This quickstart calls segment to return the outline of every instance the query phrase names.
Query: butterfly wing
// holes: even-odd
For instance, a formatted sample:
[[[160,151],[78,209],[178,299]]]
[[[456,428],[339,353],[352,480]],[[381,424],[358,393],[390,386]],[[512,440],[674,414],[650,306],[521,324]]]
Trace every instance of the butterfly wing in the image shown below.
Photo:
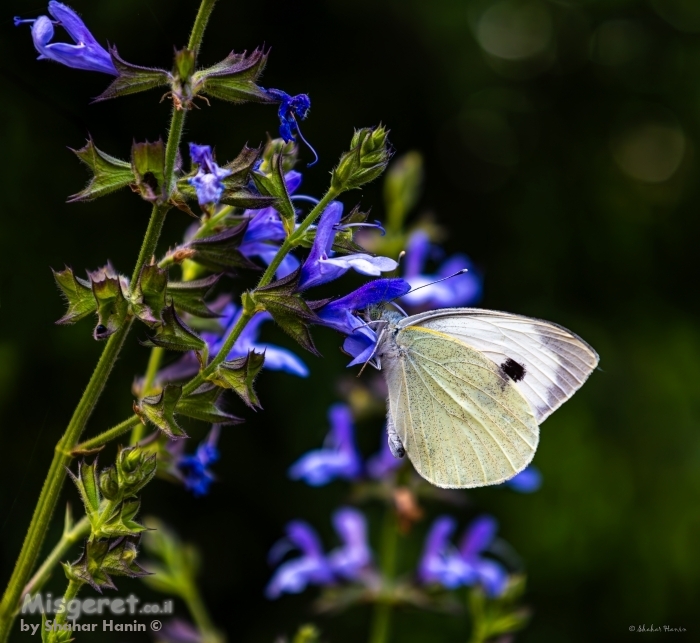
[[[532,458],[538,443],[539,429],[531,407],[513,383],[496,365],[477,350],[446,334],[422,327],[408,327],[393,335],[382,348],[382,364],[389,391],[389,418],[416,470],[431,483],[445,488],[467,488],[499,483],[510,478],[525,468]]]
[[[399,327],[419,327],[442,332],[471,346],[486,356],[513,380],[520,391],[532,406],[539,424],[578,390],[598,364],[599,359],[595,350],[579,337],[567,329],[547,321],[495,311],[473,308],[454,308],[427,312],[403,319]]]

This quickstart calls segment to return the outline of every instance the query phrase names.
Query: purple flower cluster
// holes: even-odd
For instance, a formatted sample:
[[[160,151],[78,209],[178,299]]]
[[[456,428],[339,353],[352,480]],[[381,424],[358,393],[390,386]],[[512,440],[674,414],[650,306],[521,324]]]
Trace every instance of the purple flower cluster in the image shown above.
[[[214,160],[211,146],[190,143],[189,147],[192,163],[198,166],[197,174],[187,181],[195,188],[200,206],[217,206],[225,189],[223,179],[232,174],[231,170],[219,167]]]
[[[318,535],[310,525],[303,521],[292,521],[287,525],[286,536],[272,548],[269,558],[271,564],[276,564],[289,552],[295,549],[301,551],[301,556],[283,562],[276,570],[265,591],[266,596],[270,599],[278,598],[282,593],[299,593],[309,585],[331,585],[341,580],[350,581],[361,581],[371,574],[372,555],[367,542],[367,528],[366,519],[358,510],[344,506],[333,513],[332,520],[335,529],[342,542],[341,546],[325,554]]]
[[[458,548],[451,544],[450,539],[456,527],[456,522],[452,517],[442,516],[435,521],[427,536],[418,572],[419,580],[425,584],[437,584],[451,590],[461,586],[481,585],[489,596],[494,597],[500,596],[505,589],[508,577],[506,570],[496,561],[486,558],[483,554],[493,542],[497,528],[496,520],[488,516],[482,516],[474,520],[464,534]]]

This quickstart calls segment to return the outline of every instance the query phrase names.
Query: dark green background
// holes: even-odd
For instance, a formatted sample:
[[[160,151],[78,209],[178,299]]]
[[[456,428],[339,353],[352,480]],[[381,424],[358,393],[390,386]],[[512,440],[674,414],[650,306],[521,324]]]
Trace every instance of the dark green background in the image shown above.
[[[535,462],[545,475],[542,491],[529,497],[498,489],[476,490],[460,518],[462,525],[480,509],[499,518],[502,534],[526,561],[534,620],[518,640],[526,642],[699,638],[700,524],[700,334],[697,305],[699,208],[697,147],[700,136],[700,6],[695,0],[511,2],[498,10],[490,0],[220,1],[206,38],[201,59],[207,64],[263,43],[273,49],[263,85],[312,95],[313,108],[303,132],[316,145],[322,161],[306,173],[304,191],[318,194],[355,127],[387,123],[398,155],[415,148],[426,156],[426,184],[419,210],[433,212],[451,231],[446,248],[467,252],[485,270],[485,306],[546,318],[574,329],[600,352],[601,368],[578,395],[545,424]],[[132,140],[163,136],[169,108],[156,92],[89,106],[109,79],[36,60],[27,28],[13,29],[11,15],[36,16],[43,5],[23,0],[3,9],[0,38],[2,186],[0,241],[0,531],[3,580],[8,576],[55,445],[99,354],[87,321],[72,327],[54,326],[63,309],[48,267],[94,268],[110,259],[119,270],[130,273],[148,217],[148,207],[127,191],[89,204],[65,205],[65,196],[82,189],[87,174],[65,146],[80,148],[89,132],[107,153],[126,158]],[[261,378],[260,391],[266,410],[223,432],[219,483],[208,498],[196,501],[179,489],[157,481],[145,493],[143,507],[177,526],[185,538],[201,544],[204,557],[203,587],[216,621],[227,628],[231,641],[270,641],[310,618],[309,593],[268,603],[261,594],[269,575],[264,556],[289,519],[301,516],[320,528],[330,546],[329,512],[348,498],[342,482],[317,491],[286,480],[286,466],[323,438],[327,405],[339,399],[334,382],[345,366],[333,332],[315,332],[326,360],[304,357],[313,372],[309,381],[271,373]],[[113,41],[127,61],[169,67],[173,45],[183,46],[196,9],[194,0],[78,0],[74,3],[100,42]],[[190,115],[185,140],[216,144],[220,160],[233,157],[246,141],[255,145],[276,128],[275,108],[214,103]],[[88,430],[93,434],[131,413],[131,379],[144,368],[148,352],[135,341],[146,333],[133,332]],[[465,642],[468,633],[463,619],[400,612],[394,641]],[[364,641],[370,612],[360,608],[335,619],[318,619],[328,642]],[[372,186],[343,198],[348,207],[358,200],[381,215],[380,192]],[[171,214],[161,247],[176,242],[189,222],[183,213]],[[685,635],[628,633],[629,627],[645,624],[686,628]],[[364,452],[375,450],[378,424],[359,426]],[[147,595],[137,582],[122,582],[120,592]],[[417,555],[418,540],[403,556],[407,571]],[[516,56],[539,49],[532,57],[506,60],[493,54]],[[58,593],[64,584],[57,573],[51,587]],[[59,537],[59,517],[48,541]],[[286,342],[272,327],[266,336]],[[65,498],[78,503],[72,487]]]

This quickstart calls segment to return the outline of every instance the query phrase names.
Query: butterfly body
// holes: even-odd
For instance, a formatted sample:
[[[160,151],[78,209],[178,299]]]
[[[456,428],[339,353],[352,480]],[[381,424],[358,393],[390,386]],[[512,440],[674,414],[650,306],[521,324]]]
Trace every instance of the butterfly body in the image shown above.
[[[590,346],[568,330],[548,322],[501,312],[469,308],[438,310],[407,317],[391,312],[382,314],[383,324],[375,357],[384,374],[389,392],[387,423],[390,446],[394,455],[401,456],[404,449],[420,474],[438,487],[467,488],[501,483],[522,471],[533,458],[539,439],[539,424],[580,387],[598,362],[598,356]]]

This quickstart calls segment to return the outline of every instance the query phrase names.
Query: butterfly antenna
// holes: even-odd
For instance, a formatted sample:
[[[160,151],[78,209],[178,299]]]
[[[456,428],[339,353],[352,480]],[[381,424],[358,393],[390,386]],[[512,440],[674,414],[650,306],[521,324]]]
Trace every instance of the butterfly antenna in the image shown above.
[[[420,289],[431,286],[468,272],[468,268],[464,268],[448,276],[423,285],[409,291],[406,295],[414,292]],[[388,304],[393,302],[392,299]]]
[[[357,376],[359,378],[362,374],[367,365],[375,354],[378,348],[380,342],[387,328],[384,328],[381,332],[370,355],[364,363],[360,371]]]

